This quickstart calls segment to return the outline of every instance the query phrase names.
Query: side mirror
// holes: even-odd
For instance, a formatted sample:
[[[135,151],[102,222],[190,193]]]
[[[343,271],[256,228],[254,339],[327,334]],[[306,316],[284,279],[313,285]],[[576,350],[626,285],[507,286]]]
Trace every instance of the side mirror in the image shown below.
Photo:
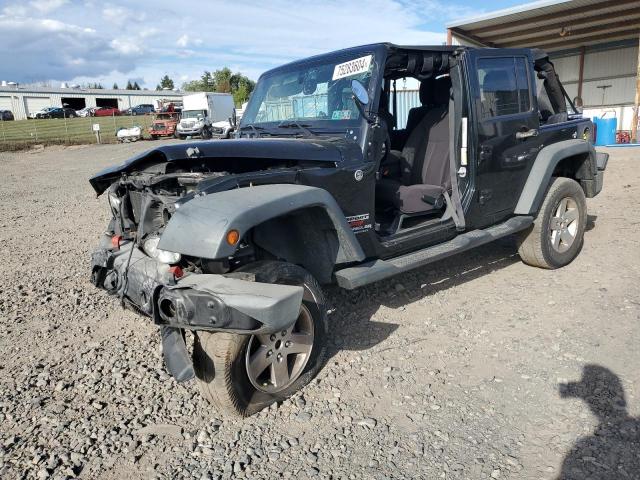
[[[351,89],[355,99],[362,105],[365,106],[369,103],[369,96],[367,91],[360,81],[354,79],[351,83]]]
[[[573,99],[573,103],[578,113],[582,114],[583,112],[583,100],[581,97],[577,96]]]

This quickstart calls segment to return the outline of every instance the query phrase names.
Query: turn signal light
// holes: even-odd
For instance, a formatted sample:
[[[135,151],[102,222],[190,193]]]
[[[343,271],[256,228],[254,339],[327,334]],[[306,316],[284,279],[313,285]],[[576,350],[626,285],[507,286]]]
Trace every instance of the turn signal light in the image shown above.
[[[180,266],[172,266],[169,268],[169,272],[171,272],[174,276],[176,278],[180,278],[185,274]]]
[[[118,249],[120,248],[120,245],[122,241],[122,236],[118,235],[115,235],[111,237],[111,243],[113,248],[117,250]]]
[[[238,243],[240,236],[238,231],[236,230],[230,230],[227,234],[227,235],[226,239],[229,245],[235,245]]]

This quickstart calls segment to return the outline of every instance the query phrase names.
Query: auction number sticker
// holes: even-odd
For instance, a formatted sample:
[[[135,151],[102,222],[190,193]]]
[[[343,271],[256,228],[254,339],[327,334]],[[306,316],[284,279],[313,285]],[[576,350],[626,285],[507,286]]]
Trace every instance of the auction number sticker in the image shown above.
[[[372,227],[369,214],[359,214],[361,215],[347,216],[346,219],[350,227],[354,233],[360,233],[371,229]]]
[[[373,55],[368,55],[336,65],[334,69],[332,80],[336,80],[347,77],[363,73],[368,72],[372,61]]]

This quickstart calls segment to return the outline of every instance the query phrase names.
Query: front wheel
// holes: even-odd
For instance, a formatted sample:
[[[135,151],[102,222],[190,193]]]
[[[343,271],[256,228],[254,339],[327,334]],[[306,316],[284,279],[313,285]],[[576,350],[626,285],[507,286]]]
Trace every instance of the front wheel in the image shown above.
[[[235,415],[249,416],[276,402],[284,400],[305,386],[319,371],[325,359],[328,324],[324,296],[316,280],[304,269],[285,262],[257,262],[242,270],[255,274],[255,282],[297,285],[303,287],[303,300],[299,314],[293,325],[284,330],[272,334],[250,335],[197,331],[194,349],[194,369],[204,397],[222,412]]]
[[[527,264],[543,268],[552,269],[563,267],[575,259],[582,247],[587,219],[587,211],[585,195],[579,184],[575,180],[559,177],[553,179],[533,226],[518,235],[518,252],[522,260]]]

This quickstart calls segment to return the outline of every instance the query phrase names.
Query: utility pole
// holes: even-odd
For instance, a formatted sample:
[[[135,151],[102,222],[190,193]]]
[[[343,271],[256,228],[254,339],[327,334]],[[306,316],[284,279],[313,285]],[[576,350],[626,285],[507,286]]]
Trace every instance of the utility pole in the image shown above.
[[[637,62],[636,83],[635,102],[634,111],[632,119],[632,128],[631,135],[633,143],[639,143],[638,132],[638,128],[640,104],[640,35],[639,37],[639,45]]]

